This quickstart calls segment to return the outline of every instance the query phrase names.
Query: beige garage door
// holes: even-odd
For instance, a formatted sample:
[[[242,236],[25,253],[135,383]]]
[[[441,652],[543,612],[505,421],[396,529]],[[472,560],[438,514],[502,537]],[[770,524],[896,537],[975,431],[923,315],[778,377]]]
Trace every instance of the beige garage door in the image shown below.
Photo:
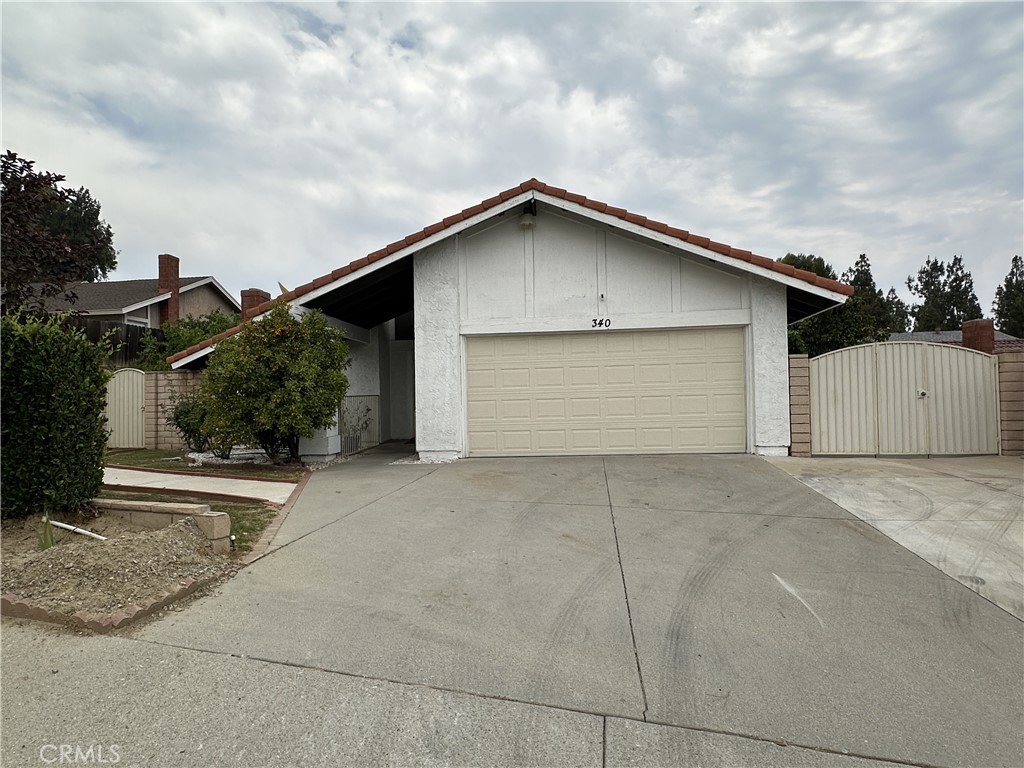
[[[470,456],[618,453],[743,452],[745,448],[744,343],[742,328],[648,331],[467,337],[468,424]]]

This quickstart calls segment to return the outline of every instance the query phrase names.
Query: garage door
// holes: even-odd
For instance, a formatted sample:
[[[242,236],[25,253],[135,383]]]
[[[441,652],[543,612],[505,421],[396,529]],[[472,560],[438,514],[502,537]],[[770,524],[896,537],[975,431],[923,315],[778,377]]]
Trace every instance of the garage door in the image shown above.
[[[470,456],[621,453],[743,452],[745,448],[744,338],[742,328],[467,337],[467,411]]]

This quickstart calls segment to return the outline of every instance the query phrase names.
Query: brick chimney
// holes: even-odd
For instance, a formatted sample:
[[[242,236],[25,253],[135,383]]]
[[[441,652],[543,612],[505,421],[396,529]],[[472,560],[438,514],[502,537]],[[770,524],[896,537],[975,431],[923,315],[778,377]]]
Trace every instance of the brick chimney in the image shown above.
[[[978,319],[964,322],[962,329],[962,346],[989,354],[994,354],[995,331],[993,319]]]
[[[241,290],[241,301],[242,315],[243,319],[252,314],[249,310],[253,310],[259,305],[271,299],[271,295],[264,290],[253,288]]]
[[[162,293],[170,292],[170,297],[168,301],[160,305],[160,319],[161,325],[166,322],[173,324],[178,322],[180,315],[180,291],[179,259],[171,254],[159,254],[158,291]]]

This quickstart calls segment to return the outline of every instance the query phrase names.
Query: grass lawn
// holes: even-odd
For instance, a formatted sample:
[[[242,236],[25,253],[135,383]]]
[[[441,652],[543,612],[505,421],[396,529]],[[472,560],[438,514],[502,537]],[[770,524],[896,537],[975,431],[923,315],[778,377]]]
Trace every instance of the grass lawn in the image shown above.
[[[191,466],[184,451],[132,449],[114,449],[106,451],[104,464],[128,466],[142,470],[158,469],[206,474],[230,474],[256,479],[286,480],[296,482],[300,481],[307,472],[303,467],[295,465],[232,464],[220,466]]]
[[[266,505],[250,503],[237,503],[208,500],[190,496],[186,497],[167,494],[135,493],[104,490],[99,494],[100,498],[139,501],[148,501],[199,504],[208,504],[213,511],[227,513],[231,520],[231,532],[236,538],[236,552],[245,553],[250,551],[277,513],[278,509]]]

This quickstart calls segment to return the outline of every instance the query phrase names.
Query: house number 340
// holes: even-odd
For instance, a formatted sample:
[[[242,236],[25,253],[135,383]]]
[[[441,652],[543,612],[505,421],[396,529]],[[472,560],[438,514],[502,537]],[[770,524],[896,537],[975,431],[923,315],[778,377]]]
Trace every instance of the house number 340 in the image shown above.
[[[609,328],[613,325],[611,319],[607,318],[594,318],[592,321],[592,328]]]

